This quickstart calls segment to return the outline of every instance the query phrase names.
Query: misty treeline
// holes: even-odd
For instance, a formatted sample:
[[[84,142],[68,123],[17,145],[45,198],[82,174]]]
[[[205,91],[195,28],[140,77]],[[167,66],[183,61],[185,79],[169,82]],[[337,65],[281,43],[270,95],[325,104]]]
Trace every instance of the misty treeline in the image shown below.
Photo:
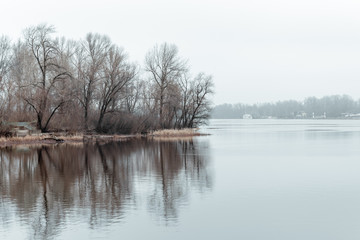
[[[271,117],[276,118],[283,118],[287,119],[296,118],[344,118],[353,114],[360,113],[360,100],[355,101],[350,96],[344,95],[334,95],[330,96],[326,96],[321,98],[311,97],[306,98],[304,101],[297,101],[293,100],[281,101],[274,103],[263,103],[250,105],[248,104],[224,104],[215,106],[212,113],[212,118],[243,118],[243,114],[250,114],[254,118],[267,118]]]
[[[147,52],[143,66],[130,62],[124,49],[111,42],[107,36],[89,33],[82,40],[74,41],[63,38],[54,37],[55,30],[53,26],[43,24],[25,29],[22,38],[13,43],[7,36],[0,37],[0,116],[2,121],[36,121],[38,128],[43,132],[54,130],[94,131],[108,133],[122,133],[141,132],[161,128],[174,128],[195,127],[203,123],[209,117],[210,107],[210,97],[213,92],[212,76],[202,73],[192,76],[188,62],[179,55],[177,46],[166,43],[155,46]]]

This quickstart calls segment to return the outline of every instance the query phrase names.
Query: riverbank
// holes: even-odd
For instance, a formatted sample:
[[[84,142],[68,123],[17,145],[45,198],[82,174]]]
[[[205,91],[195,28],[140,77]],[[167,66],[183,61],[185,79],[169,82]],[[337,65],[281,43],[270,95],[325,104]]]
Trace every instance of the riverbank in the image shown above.
[[[47,134],[45,135],[30,136],[20,137],[12,137],[6,138],[4,137],[0,138],[0,147],[12,146],[17,145],[31,145],[40,144],[47,145],[67,143],[78,143],[97,142],[120,141],[127,141],[132,139],[142,137],[138,135],[71,135],[65,136],[53,134]]]
[[[144,138],[152,139],[153,138],[158,140],[161,139],[165,140],[170,139],[179,138],[190,138],[196,136],[207,135],[198,132],[197,129],[182,129],[178,130],[170,129],[171,130],[165,129],[167,130],[158,130],[147,134],[119,135],[97,135],[99,134],[88,135],[80,133],[75,134],[61,133],[50,133],[20,137],[0,137],[0,147],[4,147],[18,145],[27,145],[42,144],[46,145],[66,143],[80,143],[99,142],[103,143],[113,141],[127,141],[135,139]]]

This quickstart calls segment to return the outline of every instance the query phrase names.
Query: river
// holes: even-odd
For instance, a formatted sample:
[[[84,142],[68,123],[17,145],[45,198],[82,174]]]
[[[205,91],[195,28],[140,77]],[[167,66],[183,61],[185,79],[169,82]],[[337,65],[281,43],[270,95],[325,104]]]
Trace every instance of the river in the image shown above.
[[[0,239],[203,239],[308,239],[344,240],[360,239],[360,120],[264,120],[213,120],[200,130],[211,135],[190,138],[139,140],[101,144],[63,144],[48,146],[21,146],[5,148],[0,151]]]

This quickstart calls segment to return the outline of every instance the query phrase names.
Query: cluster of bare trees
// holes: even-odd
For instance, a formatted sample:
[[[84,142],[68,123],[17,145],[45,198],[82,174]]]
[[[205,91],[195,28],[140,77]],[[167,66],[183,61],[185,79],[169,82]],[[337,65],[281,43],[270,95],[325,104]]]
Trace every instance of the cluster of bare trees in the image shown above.
[[[44,132],[51,130],[78,130],[104,132],[138,132],[159,128],[172,128],[195,127],[203,123],[209,117],[210,105],[209,97],[213,94],[213,86],[212,77],[203,73],[191,78],[188,62],[180,57],[176,46],[165,43],[156,46],[147,53],[145,59],[145,65],[142,67],[130,62],[125,51],[110,41],[108,37],[91,33],[87,34],[85,39],[78,41],[73,41],[52,37],[55,31],[53,27],[45,24],[27,28],[24,32],[24,36],[14,44],[6,37],[0,37],[0,116],[2,121],[36,121],[39,129]]]
[[[179,128],[184,127],[193,127],[200,124],[209,117],[210,105],[208,95],[213,93],[213,88],[212,77],[200,72],[194,79],[190,78],[188,63],[178,56],[178,48],[174,45],[164,44],[159,46],[155,46],[152,50],[147,53],[145,63],[145,69],[150,75],[150,77],[153,82],[152,93],[152,97],[155,101],[154,107],[158,109],[160,118],[159,125],[164,128],[168,128],[174,125]]]

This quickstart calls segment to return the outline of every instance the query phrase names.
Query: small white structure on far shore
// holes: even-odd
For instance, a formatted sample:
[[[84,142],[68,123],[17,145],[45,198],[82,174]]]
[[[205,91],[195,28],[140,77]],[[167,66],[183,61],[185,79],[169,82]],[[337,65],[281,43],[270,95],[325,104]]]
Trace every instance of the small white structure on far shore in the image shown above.
[[[253,119],[252,115],[250,114],[244,114],[243,117],[243,119]]]

